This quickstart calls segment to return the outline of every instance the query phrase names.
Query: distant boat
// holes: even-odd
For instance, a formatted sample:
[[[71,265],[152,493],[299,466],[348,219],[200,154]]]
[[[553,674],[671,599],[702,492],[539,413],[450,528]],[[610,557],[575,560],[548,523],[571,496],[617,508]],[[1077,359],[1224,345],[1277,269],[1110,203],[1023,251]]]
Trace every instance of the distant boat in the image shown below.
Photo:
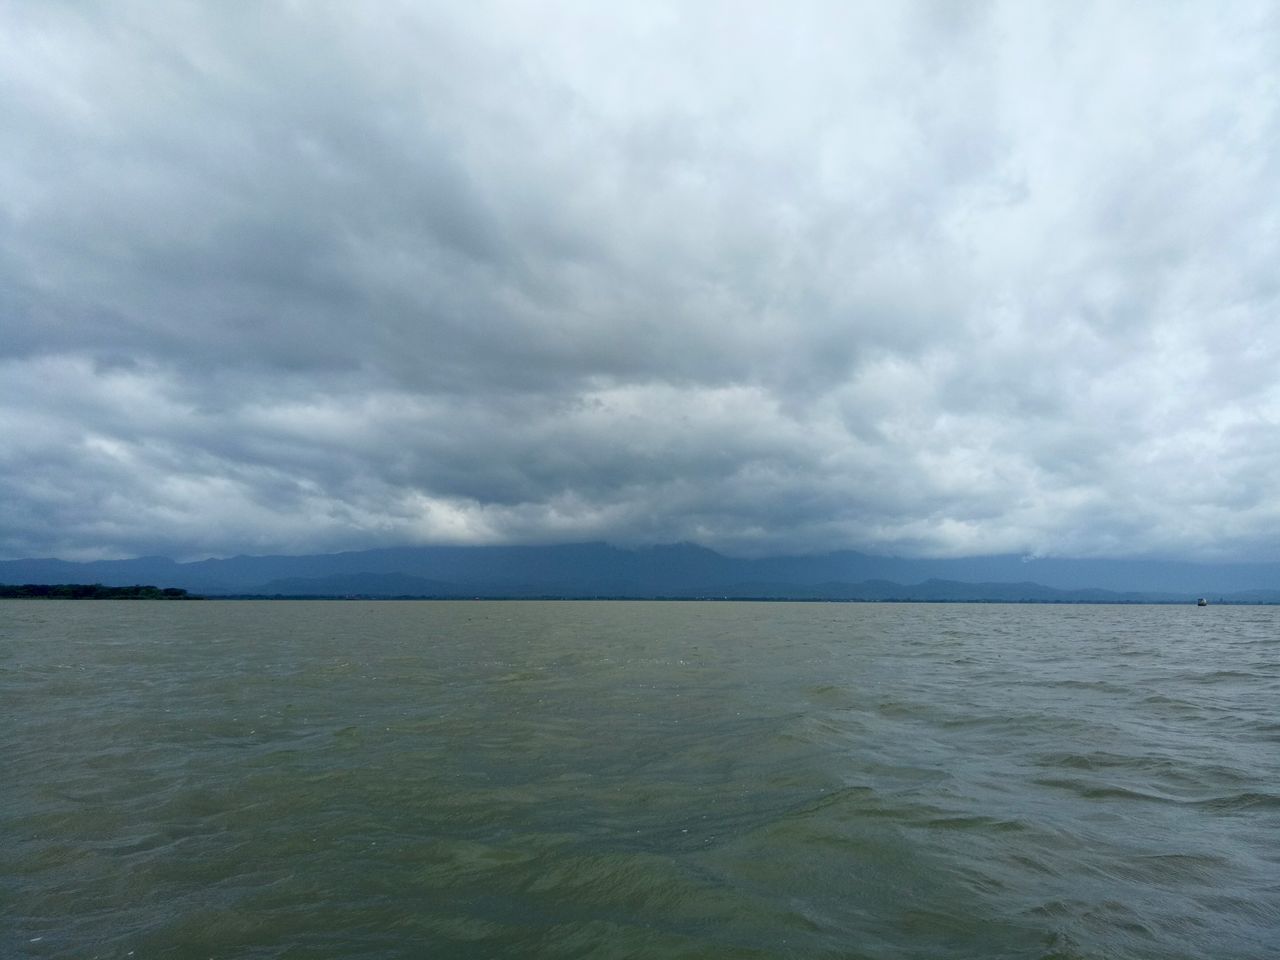
[[[1200,597],[1197,601],[1197,606],[1202,607],[1207,606],[1208,602],[1206,598]]]

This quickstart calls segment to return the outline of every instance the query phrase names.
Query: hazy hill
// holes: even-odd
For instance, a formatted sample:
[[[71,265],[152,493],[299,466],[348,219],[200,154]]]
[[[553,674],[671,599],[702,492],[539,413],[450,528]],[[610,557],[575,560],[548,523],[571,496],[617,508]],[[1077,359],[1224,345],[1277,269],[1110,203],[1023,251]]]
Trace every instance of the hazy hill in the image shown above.
[[[1254,601],[1264,601],[1280,589],[1280,564],[1211,565],[1170,562],[1072,560],[1029,560],[1010,556],[935,560],[880,557],[848,551],[811,556],[784,556],[753,559],[732,558],[693,544],[678,544],[626,549],[597,542],[551,546],[413,547],[299,556],[244,556],[181,563],[158,557],[79,563],[50,559],[0,561],[0,583],[99,583],[119,586],[151,582],[206,594],[500,596],[779,596],[872,599],[902,595],[903,585],[911,585],[908,598],[982,599],[1087,599],[1089,591],[1106,591],[1105,596],[1159,593],[1167,597],[1222,596],[1251,590]]]

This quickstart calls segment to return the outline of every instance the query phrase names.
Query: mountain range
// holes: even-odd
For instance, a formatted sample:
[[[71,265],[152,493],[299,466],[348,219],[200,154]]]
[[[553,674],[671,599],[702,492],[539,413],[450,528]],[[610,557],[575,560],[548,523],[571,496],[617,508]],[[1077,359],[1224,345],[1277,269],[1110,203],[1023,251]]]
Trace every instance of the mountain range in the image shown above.
[[[734,558],[688,543],[626,548],[598,542],[543,546],[453,546],[407,547],[297,556],[241,556],[185,562],[159,557],[83,562],[48,559],[0,560],[0,583],[98,583],[112,587],[146,583],[212,596],[617,597],[710,597],[873,600],[986,600],[1052,602],[1173,602],[1202,596],[1236,602],[1280,602],[1280,563],[1206,564],[1170,561],[1037,559],[1013,556],[937,559],[881,557],[846,550],[819,555]]]

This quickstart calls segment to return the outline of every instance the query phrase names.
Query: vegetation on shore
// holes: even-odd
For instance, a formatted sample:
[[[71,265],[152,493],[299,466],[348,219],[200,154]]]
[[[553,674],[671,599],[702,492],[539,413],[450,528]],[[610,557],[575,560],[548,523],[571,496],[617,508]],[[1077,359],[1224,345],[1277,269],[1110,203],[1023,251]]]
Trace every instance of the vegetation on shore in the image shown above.
[[[120,599],[175,600],[200,599],[179,588],[159,588],[153,585],[107,586],[100,584],[36,584],[8,585],[0,584],[0,598],[73,599]]]

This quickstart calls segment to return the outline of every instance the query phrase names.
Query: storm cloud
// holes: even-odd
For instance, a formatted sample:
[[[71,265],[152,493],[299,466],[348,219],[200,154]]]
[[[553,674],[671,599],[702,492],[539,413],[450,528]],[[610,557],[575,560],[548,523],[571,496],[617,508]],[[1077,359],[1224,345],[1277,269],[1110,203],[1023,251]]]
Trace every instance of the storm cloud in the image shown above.
[[[7,4],[0,25],[0,555],[80,558],[313,551],[407,543],[694,542],[740,554],[855,548],[908,555],[1162,556],[1207,559],[1280,558],[1280,18],[1273,4],[740,4],[119,4]]]

